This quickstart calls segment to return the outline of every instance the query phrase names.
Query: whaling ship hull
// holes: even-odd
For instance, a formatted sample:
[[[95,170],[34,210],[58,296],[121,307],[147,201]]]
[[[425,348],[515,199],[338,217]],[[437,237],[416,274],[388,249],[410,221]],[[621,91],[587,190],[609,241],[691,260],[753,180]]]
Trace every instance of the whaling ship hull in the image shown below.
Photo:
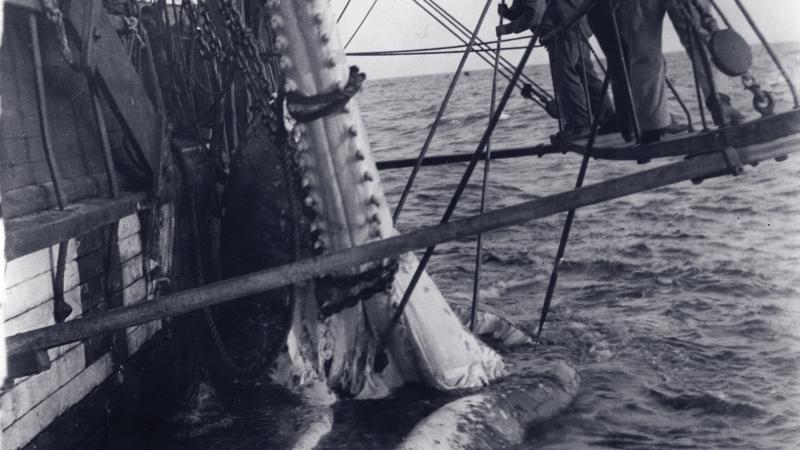
[[[176,228],[176,202],[171,198],[169,174],[159,165],[169,154],[163,126],[163,105],[158,105],[157,86],[146,74],[147,62],[135,67],[100,2],[73,2],[62,21],[47,16],[40,1],[5,1],[0,72],[2,103],[0,123],[0,187],[6,231],[5,253],[7,261],[3,310],[5,332],[8,336],[65,321],[85,318],[116,307],[151,301],[162,291],[189,286],[176,275],[182,262],[174,247]],[[134,412],[141,399],[142,368],[153,364],[152,341],[163,332],[162,321],[157,320],[37,353],[10,357],[8,378],[0,393],[2,448],[92,448],[108,436],[108,419],[113,410]],[[70,36],[84,32],[81,27],[94,27],[94,49],[75,49],[75,40],[65,48],[59,26]],[[130,174],[123,174],[125,161],[132,165]],[[198,147],[184,149],[188,158]],[[70,49],[72,60],[64,56]],[[137,153],[132,159],[125,152]]]

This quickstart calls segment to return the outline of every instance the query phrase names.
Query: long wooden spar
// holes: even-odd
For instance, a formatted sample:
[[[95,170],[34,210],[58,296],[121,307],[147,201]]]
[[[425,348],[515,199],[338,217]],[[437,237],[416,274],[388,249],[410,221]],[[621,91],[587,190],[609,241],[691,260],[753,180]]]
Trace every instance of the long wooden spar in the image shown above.
[[[583,207],[683,181],[722,175],[731,173],[731,160],[746,165],[783,157],[800,150],[800,133],[780,140],[741,149],[730,149],[729,154],[716,153],[699,156],[693,159],[673,163],[566,192],[504,208],[441,225],[425,228],[372,243],[199,287],[151,301],[115,309],[88,317],[11,336],[7,341],[8,355],[14,355],[63,345],[110,331],[189,312],[291,284],[299,283],[346,268],[488,231],[519,224],[546,217],[575,208]]]

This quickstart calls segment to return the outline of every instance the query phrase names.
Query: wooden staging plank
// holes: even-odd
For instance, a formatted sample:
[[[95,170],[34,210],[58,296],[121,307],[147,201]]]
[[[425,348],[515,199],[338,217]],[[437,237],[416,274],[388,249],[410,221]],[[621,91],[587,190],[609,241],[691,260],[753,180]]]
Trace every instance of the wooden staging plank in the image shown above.
[[[111,223],[147,207],[146,199],[147,193],[128,193],[117,199],[93,199],[70,205],[66,211],[49,211],[28,215],[7,221],[6,258],[11,260],[73,237],[78,236],[104,225]]]

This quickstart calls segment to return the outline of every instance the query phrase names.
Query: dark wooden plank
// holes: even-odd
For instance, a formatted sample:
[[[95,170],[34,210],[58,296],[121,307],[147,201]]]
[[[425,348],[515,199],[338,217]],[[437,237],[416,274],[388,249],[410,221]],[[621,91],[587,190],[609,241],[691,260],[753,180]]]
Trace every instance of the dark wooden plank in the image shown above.
[[[71,24],[83,39],[79,44],[83,49],[87,43],[84,36],[92,36],[91,51],[87,63],[91,72],[96,75],[107,100],[120,123],[148,162],[154,185],[157,185],[161,170],[162,156],[166,153],[167,145],[164,120],[151,101],[140,76],[133,66],[111,22],[105,13],[95,14],[88,12],[98,0],[70,2],[66,15]],[[88,29],[87,34],[80,33]],[[95,23],[88,23],[91,19]]]
[[[43,372],[51,368],[51,364],[47,351],[37,351],[33,352],[9,356],[7,363],[7,378],[12,379],[33,375]]]
[[[161,298],[157,301],[145,302],[112,310],[91,318],[84,318],[8,337],[7,352],[12,354],[57,346],[116,329],[127,327],[181,314],[318,277],[340,270],[438,244],[464,238],[488,231],[519,224],[679,182],[728,173],[730,169],[725,155],[715,153],[665,165],[570,191],[487,212],[483,214],[419,230],[352,248],[199,287]],[[800,151],[800,134],[759,146],[734,151],[742,164],[753,164],[770,159],[778,158]]]
[[[619,146],[612,146],[606,147],[597,144],[592,151],[592,157],[599,159],[622,160],[635,160],[643,158],[648,159],[693,155],[715,151],[719,151],[730,146],[738,148],[765,143],[800,132],[800,110],[790,110],[770,116],[751,120],[735,127],[720,128],[706,132],[696,132],[670,136],[662,141],[646,145],[635,145],[623,143]],[[585,150],[585,141],[569,142],[560,141],[558,145],[569,151],[582,154]],[[621,141],[610,141],[613,144]]]
[[[543,144],[531,147],[500,149],[492,151],[492,160],[497,160],[514,158],[528,156],[542,156],[547,154],[560,153],[567,153],[556,146],[547,144]],[[473,156],[472,153],[459,153],[455,154],[451,154],[431,156],[426,157],[422,162],[422,166],[433,166],[469,162]],[[416,162],[417,158],[405,158],[407,159],[384,160],[376,163],[378,170],[384,170],[414,167]],[[481,155],[481,160],[485,159],[485,155]]]
[[[4,212],[9,219],[36,212],[55,208],[57,204],[52,184],[48,182],[41,184],[29,184],[23,187],[10,190],[3,193],[4,203],[3,201]],[[65,180],[62,188],[67,197],[73,202],[92,197],[103,197],[108,195],[108,189],[104,174]]]
[[[118,220],[139,210],[152,206],[146,202],[147,193],[125,193],[117,199],[91,199],[78,203],[70,205],[66,211],[46,211],[9,220],[6,224],[6,256],[8,260],[21,256],[83,234],[88,231]]]

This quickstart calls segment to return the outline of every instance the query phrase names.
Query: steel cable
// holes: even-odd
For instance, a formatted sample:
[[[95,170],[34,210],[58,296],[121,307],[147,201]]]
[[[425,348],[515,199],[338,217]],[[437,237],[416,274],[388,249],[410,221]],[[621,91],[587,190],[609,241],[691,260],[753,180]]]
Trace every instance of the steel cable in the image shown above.
[[[466,39],[461,36],[440,18],[434,12],[429,10],[417,0],[411,0],[419,7],[428,14],[436,21],[460,40],[466,43]],[[486,54],[482,53],[477,53],[478,56],[488,64],[493,67],[494,64]],[[544,103],[537,98],[530,98],[533,102],[543,109],[546,109]],[[511,76],[505,69],[499,73],[501,73],[507,81],[511,81]],[[524,85],[522,85],[517,82],[516,86],[523,90]]]
[[[431,144],[446,109],[468,58],[473,45],[475,41],[493,0],[487,0],[483,10],[465,50],[439,109],[433,123],[430,128],[427,137],[419,154],[418,158],[397,205],[393,215],[393,222],[397,222],[419,171],[426,154]]]
[[[422,0],[446,19],[450,23],[463,34],[469,34],[469,29],[453,15],[433,0]],[[535,93],[543,103],[554,99],[548,92],[532,79],[523,72],[521,76],[522,79],[536,89]],[[504,57],[500,56],[501,62],[504,68],[513,72],[514,65]],[[491,47],[478,37],[478,47],[491,50]]]
[[[474,276],[473,283],[473,298],[470,317],[470,331],[474,333],[477,310],[480,299],[480,283],[482,268],[482,255],[483,233],[479,233],[476,239],[476,255]],[[484,170],[481,188],[481,197],[479,210],[479,214],[483,214],[485,210],[486,197],[491,165],[491,138],[487,143],[484,161]],[[499,59],[502,46],[502,37],[499,37],[496,43],[495,56],[495,62],[492,81],[492,87],[489,114],[490,119],[494,114],[496,101],[497,79],[499,67]],[[500,15],[499,24],[502,28],[504,18]],[[505,0],[501,0],[501,4],[505,5]]]
[[[472,156],[443,216],[440,223],[445,224],[449,222],[458,204],[490,137],[493,133],[508,102],[515,86],[520,77],[525,66],[531,55],[539,36],[538,30],[534,32],[529,44],[521,58],[519,64],[516,68],[511,81],[505,90],[496,110],[475,151]],[[381,336],[376,349],[374,366],[379,373],[388,365],[388,357],[385,353],[387,344],[405,309],[410,299],[412,294],[435,250],[436,245],[427,248],[416,269],[391,320],[387,329]],[[547,17],[553,3],[559,0],[549,0],[542,17]]]
[[[357,27],[344,46],[345,50],[355,37],[362,27],[374,9],[376,5],[378,0],[374,0],[367,12]]]

